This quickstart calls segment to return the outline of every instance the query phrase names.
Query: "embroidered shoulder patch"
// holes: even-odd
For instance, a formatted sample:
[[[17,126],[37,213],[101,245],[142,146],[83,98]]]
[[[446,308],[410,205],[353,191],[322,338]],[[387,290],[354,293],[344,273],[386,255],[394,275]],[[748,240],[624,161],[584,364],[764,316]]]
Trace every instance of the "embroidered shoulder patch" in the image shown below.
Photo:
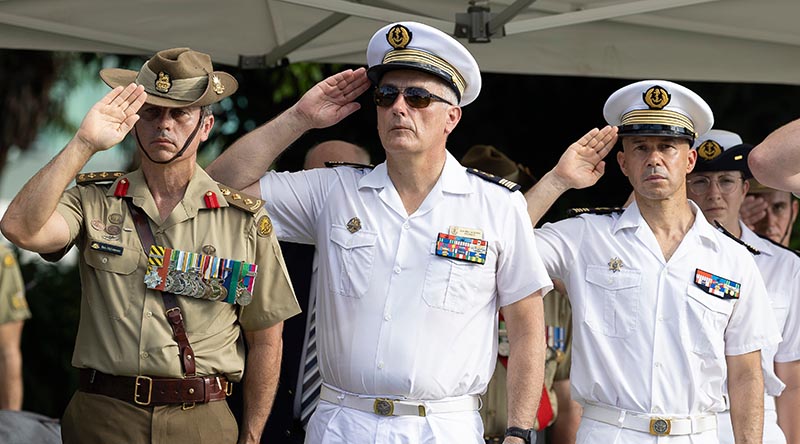
[[[467,168],[466,170],[467,172],[487,181],[494,183],[506,188],[512,192],[517,191],[521,189],[520,185],[512,181],[506,179],[502,177],[498,176],[473,168]]]

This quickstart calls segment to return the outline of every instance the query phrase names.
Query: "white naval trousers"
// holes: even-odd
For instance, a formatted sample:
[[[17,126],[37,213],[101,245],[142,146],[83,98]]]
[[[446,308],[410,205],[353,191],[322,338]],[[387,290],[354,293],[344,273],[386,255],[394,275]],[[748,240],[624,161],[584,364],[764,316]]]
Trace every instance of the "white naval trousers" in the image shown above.
[[[307,425],[305,444],[312,444],[484,444],[483,433],[483,425],[478,411],[432,414],[425,417],[413,416],[394,416],[386,417],[341,406],[322,400]]]

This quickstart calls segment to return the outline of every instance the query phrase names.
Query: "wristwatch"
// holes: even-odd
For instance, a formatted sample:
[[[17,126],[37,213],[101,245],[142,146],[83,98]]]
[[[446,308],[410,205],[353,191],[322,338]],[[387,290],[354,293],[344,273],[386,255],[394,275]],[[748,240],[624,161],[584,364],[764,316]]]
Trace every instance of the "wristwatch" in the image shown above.
[[[505,432],[505,437],[517,437],[523,439],[526,444],[536,444],[536,431],[533,429],[524,429],[517,427],[512,427],[507,428]]]

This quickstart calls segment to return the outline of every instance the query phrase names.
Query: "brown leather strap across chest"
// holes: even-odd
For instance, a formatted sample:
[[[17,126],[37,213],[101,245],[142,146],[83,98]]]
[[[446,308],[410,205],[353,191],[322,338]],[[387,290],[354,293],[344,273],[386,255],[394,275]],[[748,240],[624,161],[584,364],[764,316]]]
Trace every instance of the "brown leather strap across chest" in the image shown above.
[[[224,376],[215,376],[180,378],[160,378],[143,376],[131,377],[110,375],[91,369],[80,369],[79,389],[84,392],[103,395],[144,406],[168,405],[179,404],[189,405],[214,401],[223,400],[232,392],[232,385]]]
[[[168,321],[178,345],[183,369],[186,376],[196,376],[195,358],[193,350],[189,342],[183,320],[183,316],[175,294],[167,292],[161,292],[165,307],[165,313]],[[154,237],[147,218],[143,211],[133,204],[130,199],[125,199],[141,242],[144,253],[147,257],[151,245],[155,245]]]

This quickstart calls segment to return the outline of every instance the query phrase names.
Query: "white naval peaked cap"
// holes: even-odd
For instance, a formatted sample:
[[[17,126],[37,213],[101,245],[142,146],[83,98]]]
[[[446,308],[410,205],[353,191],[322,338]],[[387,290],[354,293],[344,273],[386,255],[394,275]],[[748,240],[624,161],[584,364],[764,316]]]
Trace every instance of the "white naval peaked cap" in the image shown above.
[[[714,120],[711,108],[700,96],[684,86],[665,80],[644,80],[624,87],[613,93],[606,102],[603,111],[606,121],[611,125],[619,126],[619,136],[634,135],[680,137],[694,140],[698,135],[706,133],[712,128]]]
[[[737,134],[729,131],[718,129],[711,129],[711,130],[697,138],[693,146],[693,149],[697,149],[707,141],[713,142],[720,146],[720,150],[724,151],[735,146],[743,144],[742,138]],[[720,151],[717,155],[722,153]]]
[[[407,21],[390,24],[378,30],[370,40],[367,50],[368,76],[372,83],[377,85],[383,75],[390,70],[409,69],[425,72],[443,79],[457,94],[459,106],[466,106],[477,98],[482,84],[479,65],[469,51],[459,42],[449,35],[435,28],[421,23]]]
[[[741,171],[745,179],[752,177],[747,161],[750,152],[754,146],[743,142],[738,134],[728,131],[716,129],[712,129],[698,138],[693,147],[698,153],[698,158],[693,172],[737,171]]]

